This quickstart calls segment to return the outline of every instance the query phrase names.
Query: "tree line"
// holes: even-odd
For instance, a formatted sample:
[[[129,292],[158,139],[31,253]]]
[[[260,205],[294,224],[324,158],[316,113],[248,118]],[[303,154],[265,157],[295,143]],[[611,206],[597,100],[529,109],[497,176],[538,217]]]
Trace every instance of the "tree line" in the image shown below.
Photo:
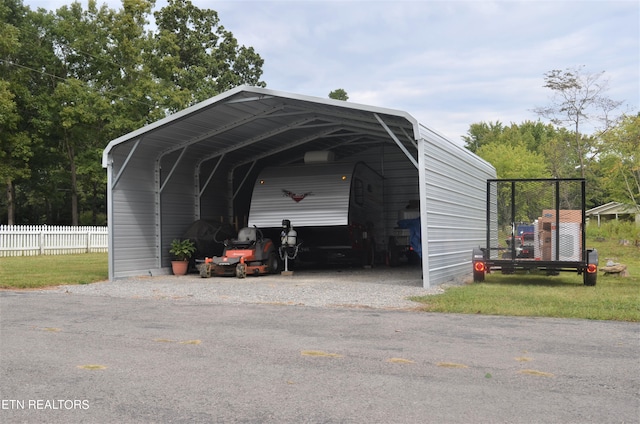
[[[155,0],[123,0],[119,10],[97,5],[96,0],[89,0],[86,10],[76,1],[53,12],[42,9],[32,10],[20,0],[0,0],[0,180],[6,190],[0,201],[0,220],[9,224],[105,224],[106,214],[106,174],[101,167],[101,154],[109,141],[196,103],[243,84],[265,87],[261,80],[263,60],[253,48],[240,45],[231,32],[225,29],[214,10],[197,8],[189,0],[169,0],[166,6],[152,13]]]
[[[570,131],[537,121],[528,121],[518,124],[504,125],[500,122],[484,122],[472,124],[465,138],[465,146],[492,164],[496,169],[499,178],[585,178],[587,190],[587,209],[613,201],[636,206],[640,203],[640,115],[624,115],[616,126],[600,137],[580,136],[582,141],[594,146],[586,155],[580,155],[580,150],[575,144],[575,134]]]
[[[549,105],[533,108],[534,113],[552,122],[545,124],[539,120],[505,125],[498,121],[474,123],[464,137],[465,147],[490,162],[496,169],[498,178],[585,178],[587,190],[587,209],[613,201],[636,206],[640,205],[640,114],[616,113],[623,102],[614,100],[607,96],[608,82],[604,77],[604,72],[590,73],[581,67],[546,72],[543,85],[553,91]],[[589,123],[593,129],[590,134],[581,130]]]
[[[6,191],[0,198],[0,222],[10,224],[103,225],[106,221],[106,174],[101,165],[102,152],[109,141],[180,110],[242,84],[265,87],[266,83],[261,80],[263,59],[253,48],[241,45],[221,23],[215,10],[197,8],[188,0],[169,0],[166,6],[154,11],[155,0],[122,0],[122,8],[115,10],[90,0],[86,8],[75,2],[54,11],[32,10],[20,0],[0,0],[0,181]],[[499,122],[471,124],[464,141],[466,147],[495,165],[499,178],[564,177],[583,176],[589,180],[589,207],[615,200],[636,205],[640,197],[640,124],[638,115],[613,115],[620,103],[607,99],[603,74],[591,74],[576,69],[546,73],[545,84],[557,96],[550,106],[537,108],[536,113],[552,122],[548,124],[530,121],[506,126]],[[594,135],[583,134],[582,125],[590,119],[593,108],[603,125]],[[349,100],[346,90],[338,89],[328,94],[331,99]]]

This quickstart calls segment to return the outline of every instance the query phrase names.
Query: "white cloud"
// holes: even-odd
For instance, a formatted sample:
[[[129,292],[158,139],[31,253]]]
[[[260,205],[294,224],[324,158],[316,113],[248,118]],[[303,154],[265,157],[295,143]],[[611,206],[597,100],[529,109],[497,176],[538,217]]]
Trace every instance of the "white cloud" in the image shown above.
[[[295,1],[192,0],[198,7],[217,9],[222,24],[244,45],[253,46],[265,60],[263,78],[269,88],[326,98],[331,90],[342,88],[346,90],[350,101],[407,111],[422,122],[457,141],[474,122],[499,121],[505,124],[538,119],[530,110],[548,103],[549,91],[543,87],[544,72],[584,65],[587,72],[607,71],[604,76],[610,80],[609,97],[627,102],[632,111],[640,111],[640,5],[636,0],[482,1],[465,0],[443,1],[357,1],[353,0]],[[25,0],[25,5],[54,8],[71,2],[58,0]],[[120,1],[108,0],[110,7],[120,8]],[[166,0],[158,0],[157,7],[166,4]]]

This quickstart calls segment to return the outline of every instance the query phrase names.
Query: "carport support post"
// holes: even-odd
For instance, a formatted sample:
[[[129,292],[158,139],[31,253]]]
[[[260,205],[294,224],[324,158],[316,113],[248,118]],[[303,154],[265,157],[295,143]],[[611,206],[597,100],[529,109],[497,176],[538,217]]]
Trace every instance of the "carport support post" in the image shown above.
[[[515,181],[511,181],[511,199],[510,197],[511,205],[511,247],[510,245],[511,251],[511,259],[514,260],[516,259],[515,235],[516,231],[515,232],[516,223],[515,225],[516,207],[516,196],[515,192],[516,188],[516,184]]]
[[[113,159],[109,156],[107,164],[107,216],[108,238],[108,275],[109,281],[113,281],[115,268],[114,263],[114,232],[113,227],[114,223],[113,190]]]
[[[229,224],[234,227],[235,231],[239,230],[238,224],[234,222],[234,216],[233,193],[234,189],[233,184],[233,176],[234,172],[232,170],[228,172],[227,181],[227,196],[228,220]]]
[[[421,224],[422,258],[422,272],[423,288],[430,288],[429,252],[428,231],[428,216],[427,211],[428,207],[426,189],[426,177],[425,172],[427,164],[425,162],[425,140],[421,137],[418,141],[418,166],[417,166],[419,186],[420,218]]]

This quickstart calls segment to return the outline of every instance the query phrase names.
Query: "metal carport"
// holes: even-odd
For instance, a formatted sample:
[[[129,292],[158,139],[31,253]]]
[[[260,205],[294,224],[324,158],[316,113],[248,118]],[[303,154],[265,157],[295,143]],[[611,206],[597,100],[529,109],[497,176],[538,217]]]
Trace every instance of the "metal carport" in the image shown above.
[[[385,232],[390,235],[397,223],[397,211],[405,207],[408,201],[419,201],[423,248],[423,283],[425,287],[470,275],[472,248],[481,244],[485,235],[485,180],[496,176],[494,168],[483,160],[423,125],[406,112],[383,108],[288,93],[256,87],[240,86],[111,141],[103,152],[102,166],[108,169],[109,278],[165,274],[170,270],[169,245],[172,239],[181,237],[188,226],[197,219],[218,220],[242,223],[250,202],[252,183],[263,167],[300,162],[307,151],[331,150],[338,161],[364,160],[384,176]]]

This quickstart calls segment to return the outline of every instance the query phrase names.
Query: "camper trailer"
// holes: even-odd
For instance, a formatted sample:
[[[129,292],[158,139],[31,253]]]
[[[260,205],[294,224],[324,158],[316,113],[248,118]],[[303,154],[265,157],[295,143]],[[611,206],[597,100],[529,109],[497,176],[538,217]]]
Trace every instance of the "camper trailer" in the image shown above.
[[[363,162],[351,163],[330,162],[331,156],[326,156],[326,151],[305,155],[305,164],[265,168],[258,177],[255,183],[252,196],[248,224],[259,228],[272,239],[278,239],[283,220],[288,219],[297,232],[300,245],[298,259],[303,262],[326,263],[346,263],[362,265],[372,265],[376,251],[382,250],[383,236],[383,178]]]

